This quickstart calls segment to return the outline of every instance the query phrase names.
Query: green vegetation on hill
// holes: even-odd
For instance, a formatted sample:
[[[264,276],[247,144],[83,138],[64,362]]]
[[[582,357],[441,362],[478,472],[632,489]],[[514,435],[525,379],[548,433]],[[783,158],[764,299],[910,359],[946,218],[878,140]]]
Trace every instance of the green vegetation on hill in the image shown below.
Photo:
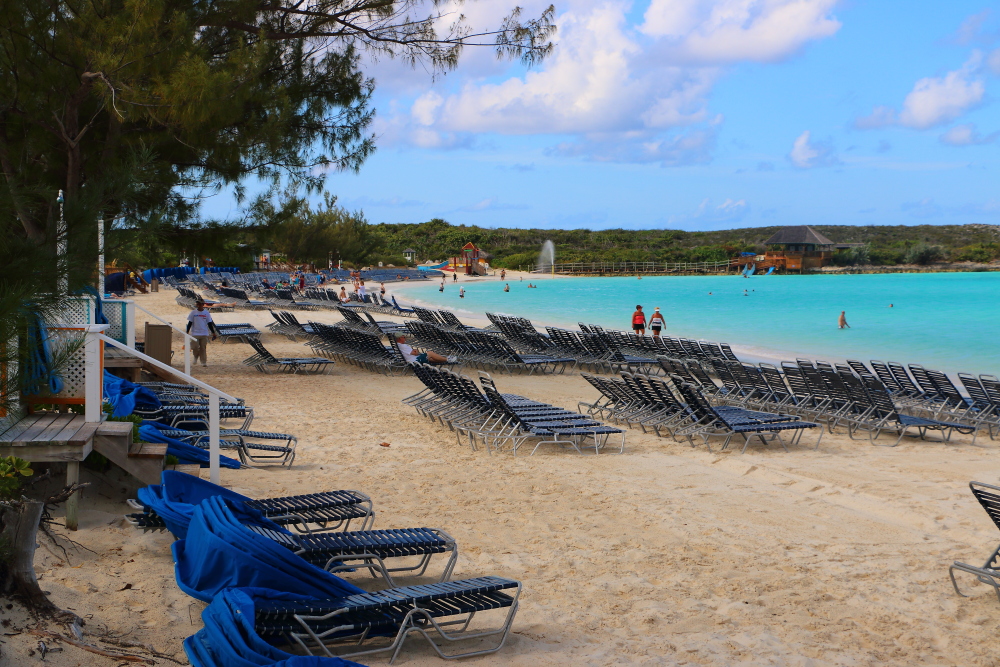
[[[440,218],[419,224],[378,224],[371,227],[380,238],[386,255],[398,255],[408,247],[415,249],[419,260],[442,259],[455,255],[464,244],[470,241],[493,255],[492,266],[513,268],[535,264],[542,244],[548,239],[556,245],[556,262],[627,261],[689,262],[727,260],[739,252],[764,252],[764,242],[781,227],[768,227],[699,232],[672,230],[552,230],[504,228],[490,229],[471,226],[452,226]],[[992,225],[850,226],[815,225],[815,229],[837,243],[866,243],[868,247],[839,252],[835,257],[836,263],[890,265],[909,263],[926,264],[939,261],[968,261],[987,262],[1000,258],[1000,227]]]
[[[404,265],[403,250],[416,249],[418,261],[442,260],[458,255],[462,246],[471,241],[491,255],[491,266],[513,268],[535,266],[543,242],[551,239],[556,246],[556,262],[689,262],[726,261],[740,252],[764,253],[764,242],[781,227],[770,227],[698,232],[674,230],[554,230],[480,227],[450,224],[441,219],[412,224],[368,223],[361,212],[350,212],[337,206],[335,198],[329,197],[323,204],[312,208],[299,198],[281,207],[262,208],[245,224],[219,223],[202,226],[173,227],[162,234],[122,234],[111,255],[139,266],[169,265],[182,256],[212,257],[218,265],[252,268],[253,257],[266,247],[292,263],[325,266],[329,258],[343,260],[346,266],[361,266],[379,263]],[[866,244],[834,254],[835,265],[871,265],[926,264],[948,261],[990,262],[1000,258],[1000,225],[851,226],[816,226],[816,230],[836,242]]]

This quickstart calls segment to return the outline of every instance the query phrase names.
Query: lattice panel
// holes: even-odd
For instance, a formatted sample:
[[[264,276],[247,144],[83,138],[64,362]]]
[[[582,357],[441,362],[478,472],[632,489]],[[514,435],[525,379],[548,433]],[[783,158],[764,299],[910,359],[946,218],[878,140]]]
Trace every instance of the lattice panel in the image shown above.
[[[58,363],[62,362],[60,366],[62,379],[64,383],[63,391],[56,395],[55,398],[66,399],[85,399],[85,351],[82,343],[84,331],[50,328],[50,349],[53,359]],[[80,345],[66,360],[65,355],[72,345]]]
[[[75,326],[91,324],[92,322],[91,316],[92,302],[88,296],[69,299],[66,309],[54,316],[51,322],[53,324],[59,324],[67,326]]]
[[[127,343],[126,334],[126,310],[127,304],[123,302],[105,301],[101,303],[103,311],[109,323],[109,328],[104,335],[123,343]]]

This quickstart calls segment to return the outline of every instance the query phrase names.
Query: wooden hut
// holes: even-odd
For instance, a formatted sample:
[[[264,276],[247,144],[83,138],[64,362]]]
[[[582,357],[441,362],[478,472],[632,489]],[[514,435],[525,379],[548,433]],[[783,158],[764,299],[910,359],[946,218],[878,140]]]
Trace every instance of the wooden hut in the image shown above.
[[[766,249],[763,267],[775,266],[777,270],[790,271],[802,271],[815,268],[820,268],[830,263],[837,244],[807,225],[783,227],[765,242]]]

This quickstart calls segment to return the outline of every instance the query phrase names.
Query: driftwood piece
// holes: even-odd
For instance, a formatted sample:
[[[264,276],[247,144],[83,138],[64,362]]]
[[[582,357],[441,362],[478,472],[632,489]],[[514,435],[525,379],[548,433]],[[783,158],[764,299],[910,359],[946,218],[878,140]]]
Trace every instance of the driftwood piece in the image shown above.
[[[152,664],[156,664],[154,660],[135,655],[106,650],[85,642],[81,641],[53,632],[36,628],[30,631],[32,635],[56,639],[89,652],[127,662]]]

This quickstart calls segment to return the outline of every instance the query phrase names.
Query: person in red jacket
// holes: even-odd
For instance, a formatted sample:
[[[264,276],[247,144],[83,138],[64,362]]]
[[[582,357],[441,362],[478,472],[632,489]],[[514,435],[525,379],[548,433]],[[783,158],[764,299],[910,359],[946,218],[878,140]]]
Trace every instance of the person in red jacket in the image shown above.
[[[632,329],[640,336],[644,335],[646,324],[646,317],[642,310],[642,306],[637,304],[635,311],[632,316]]]

